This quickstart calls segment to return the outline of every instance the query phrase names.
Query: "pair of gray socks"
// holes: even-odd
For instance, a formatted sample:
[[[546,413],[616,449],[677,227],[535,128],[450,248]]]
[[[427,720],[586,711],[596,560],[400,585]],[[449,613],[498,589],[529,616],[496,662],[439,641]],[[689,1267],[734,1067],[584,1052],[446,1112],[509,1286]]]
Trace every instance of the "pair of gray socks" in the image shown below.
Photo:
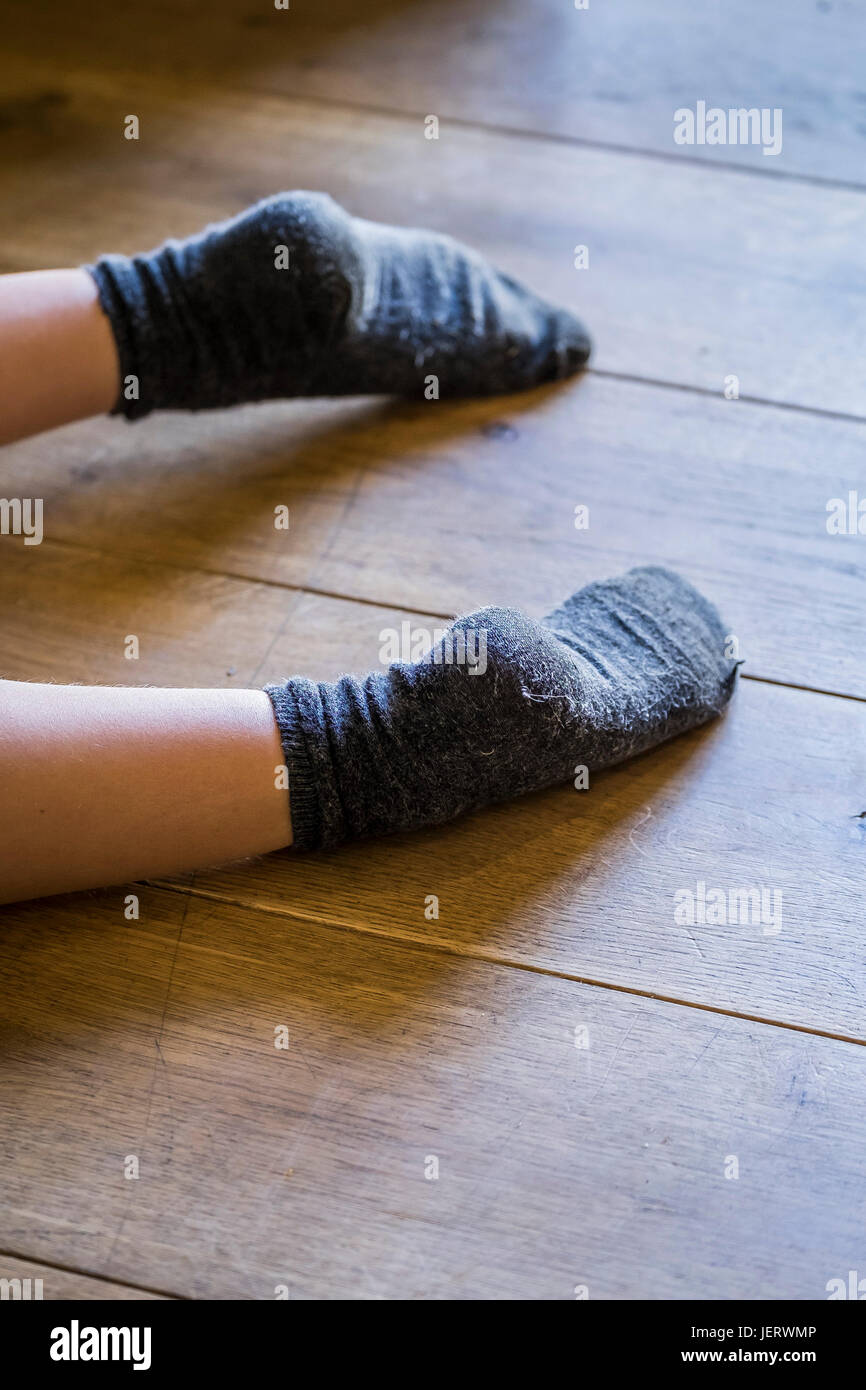
[[[580,785],[594,771],[639,753],[720,713],[732,693],[737,669],[725,653],[725,631],[714,608],[682,578],[662,568],[643,568],[580,590],[540,622],[509,608],[486,608],[458,620],[423,660],[328,684],[296,678],[268,688],[281,735],[288,773],[293,842],[299,849],[329,847],[345,839],[436,824],[492,803],[573,778]],[[155,409],[205,409],[281,397],[383,393],[423,399],[433,378],[438,399],[509,392],[567,377],[585,364],[591,348],[585,329],[572,314],[549,305],[457,241],[432,233],[388,227],[353,218],[324,194],[296,193],[276,196],[184,242],[169,242],[146,256],[106,256],[89,268],[114,333],[122,383],[115,411],[133,421]]]

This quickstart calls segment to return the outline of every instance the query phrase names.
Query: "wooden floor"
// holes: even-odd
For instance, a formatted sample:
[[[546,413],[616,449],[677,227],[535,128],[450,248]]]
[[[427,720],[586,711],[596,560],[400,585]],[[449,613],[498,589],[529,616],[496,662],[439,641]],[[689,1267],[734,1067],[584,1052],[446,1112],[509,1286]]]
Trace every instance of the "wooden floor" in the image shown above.
[[[96,420],[0,452],[0,495],[44,497],[46,539],[38,548],[0,539],[0,658],[5,678],[129,683],[123,635],[139,634],[141,684],[248,686],[297,672],[321,678],[376,665],[381,628],[496,600],[540,613],[581,584],[647,561],[678,567],[720,605],[747,661],[728,719],[598,778],[590,794],[557,789],[432,832],[307,859],[290,854],[138,888],[140,919],[125,920],[126,888],[6,908],[0,914],[2,1230],[0,1276],[43,1278],[45,1298],[819,1298],[830,1279],[866,1269],[866,930],[862,900],[866,843],[866,538],[828,534],[827,501],[866,488],[866,99],[862,78],[866,17],[854,4],[788,0],[696,7],[685,0],[572,8],[561,0],[387,0],[277,9],[248,0],[156,0],[139,7],[47,1],[5,15],[0,98],[0,271],[73,264],[107,250],[138,251],[282,187],[325,187],[360,215],[451,230],[586,319],[598,344],[592,368],[580,381],[521,397],[451,406],[362,400],[270,405],[204,417]],[[673,111],[697,102],[784,108],[784,151],[674,145]],[[702,883],[727,893],[758,886],[782,894],[782,925],[678,923],[675,896]],[[140,141],[121,138],[126,114],[140,115]],[[290,506],[290,532],[271,525],[278,503]],[[590,507],[590,530],[574,530],[576,504]],[[423,138],[426,115],[440,117],[439,141]],[[575,245],[589,247],[589,269],[574,269]]]

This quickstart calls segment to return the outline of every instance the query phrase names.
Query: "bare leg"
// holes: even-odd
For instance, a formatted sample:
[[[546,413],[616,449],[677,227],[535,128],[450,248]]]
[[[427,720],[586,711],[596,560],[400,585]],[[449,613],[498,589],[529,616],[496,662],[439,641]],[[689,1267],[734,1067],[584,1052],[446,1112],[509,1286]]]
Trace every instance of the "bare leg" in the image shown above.
[[[89,416],[111,411],[119,392],[119,364],[111,325],[99,306],[95,284],[86,270],[72,269],[17,274],[0,277],[0,444]]]
[[[236,859],[277,849],[291,842],[288,794],[277,772],[283,756],[270,702],[264,692],[57,686],[0,681],[0,901],[85,888]],[[60,270],[0,277],[0,443],[111,409],[118,393],[118,360],[111,329],[99,306],[94,283],[84,270]]]
[[[289,799],[280,770],[284,758],[269,698],[259,691],[63,686],[0,681],[0,902],[92,887],[229,861],[272,851],[291,844]]]

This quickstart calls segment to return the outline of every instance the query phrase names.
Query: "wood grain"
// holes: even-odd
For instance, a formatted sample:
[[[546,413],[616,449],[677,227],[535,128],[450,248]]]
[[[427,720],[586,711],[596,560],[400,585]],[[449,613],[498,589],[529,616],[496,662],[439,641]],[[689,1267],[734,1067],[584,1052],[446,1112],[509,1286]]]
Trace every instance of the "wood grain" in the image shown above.
[[[70,1300],[77,1301],[109,1300],[114,1301],[160,1301],[164,1296],[147,1290],[87,1276],[74,1271],[37,1263],[0,1252],[0,1278],[10,1281],[9,1299],[14,1300],[17,1291],[12,1283],[16,1279],[22,1281],[22,1298],[28,1287],[23,1281],[30,1280],[29,1293],[32,1300],[38,1296],[42,1301]]]
[[[119,894],[3,909],[0,943],[8,989],[0,1106],[18,1138],[4,1169],[5,1222],[32,1256],[197,1297],[272,1299],[281,1287],[293,1298],[573,1298],[579,1285],[593,1298],[824,1298],[826,1282],[856,1264],[850,1220],[865,1200],[860,1156],[866,1082],[866,1049],[324,927],[271,916],[265,941],[261,913],[144,889],[139,922],[124,925]],[[139,1179],[122,1176],[129,1155],[139,1158]],[[288,1049],[273,1046],[279,1027],[288,1029]]]
[[[861,488],[863,425],[590,376],[565,388],[497,401],[409,406],[365,401],[278,404],[204,416],[153,417],[134,427],[107,420],[57,431],[0,452],[0,496],[42,496],[46,535],[123,557],[162,561],[447,615],[492,602],[513,604],[539,616],[581,585],[639,564],[658,563],[680,570],[718,605],[752,675],[866,698],[864,537],[828,534],[827,502]],[[274,508],[289,507],[289,531],[274,529]],[[589,507],[589,529],[575,530],[576,505]],[[0,549],[19,543],[0,537]]]
[[[221,86],[377,106],[600,143],[743,165],[762,173],[789,173],[862,182],[865,122],[862,68],[866,21],[861,7],[850,0],[820,5],[811,0],[728,0],[724,6],[696,6],[685,0],[670,0],[650,11],[641,0],[618,0],[616,5],[593,3],[580,12],[569,0],[486,0],[367,0],[362,9],[352,0],[293,0],[287,11],[230,0],[149,0],[148,5],[120,10],[106,0],[96,0],[78,13],[60,0],[37,0],[4,16],[4,46],[11,55],[41,57],[46,31],[69,63],[210,80]],[[708,105],[782,107],[784,138],[780,156],[769,158],[753,145],[677,147],[672,138],[674,110],[700,99]]]
[[[587,794],[563,787],[421,834],[345,848],[330,856],[276,856],[197,877],[198,890],[277,911],[524,964],[852,1036],[866,1037],[863,1024],[866,978],[859,936],[866,746],[863,703],[744,681],[725,720],[596,778]],[[300,672],[318,680],[376,668],[386,628],[430,625],[422,615],[295,592],[223,577],[180,572],[44,543],[19,560],[0,548],[0,575],[7,596],[0,619],[6,677],[121,683],[259,685]],[[782,931],[765,933],[761,922],[679,925],[674,921],[675,893],[702,882],[726,892],[759,885],[782,894]],[[140,637],[141,660],[124,660],[123,637],[132,631]],[[440,921],[425,920],[425,897],[440,897]],[[266,938],[272,927],[266,914],[260,928]]]
[[[25,548],[21,537],[0,537],[0,580],[4,597],[0,612],[0,648],[3,679],[135,685],[248,687],[265,682],[256,680],[257,668],[297,597],[277,589],[211,574],[192,573],[50,543]],[[138,659],[126,659],[126,637],[138,637]]]
[[[74,264],[107,251],[142,251],[168,235],[181,236],[284,187],[325,188],[357,214],[404,224],[426,224],[467,240],[548,297],[580,311],[596,339],[595,367],[722,393],[728,376],[738,377],[740,395],[865,416],[866,394],[860,364],[866,354],[866,193],[753,176],[743,171],[678,163],[471,128],[448,128],[438,141],[425,140],[423,121],[273,97],[253,97],[209,85],[197,87],[108,72],[75,72],[49,65],[7,65],[3,81],[4,118],[0,132],[0,242],[5,270]],[[132,110],[142,121],[139,141],[123,139],[123,118]],[[574,269],[576,245],[589,247],[589,269]]]
[[[742,682],[725,719],[597,777],[587,793],[563,786],[434,830],[345,848],[326,856],[276,855],[251,864],[196,876],[196,889],[286,915],[308,917],[481,957],[490,957],[865,1039],[866,968],[860,936],[866,766],[866,708],[863,704],[756,682]],[[280,680],[301,658],[313,678],[330,679],[342,669],[369,670],[379,652],[381,613],[308,596],[268,655],[261,675]],[[674,918],[679,891],[699,892],[699,882],[726,895],[752,886],[767,889],[768,919],[780,893],[780,925],[726,912],[726,920],[680,925]],[[425,901],[430,893],[439,897],[439,920],[425,919]],[[272,926],[262,917],[259,930],[266,939]]]
[[[586,318],[596,337],[595,373],[563,389],[495,402],[399,406],[365,400],[275,405],[209,416],[76,425],[0,452],[0,496],[42,496],[47,540],[37,548],[0,536],[0,663],[7,679],[251,686],[298,671],[323,679],[377,665],[382,629],[494,600],[540,611],[587,580],[647,561],[680,567],[721,606],[754,675],[861,697],[850,700],[744,681],[726,720],[595,779],[588,794],[561,788],[425,833],[308,857],[286,854],[176,880],[0,909],[2,1215],[0,1277],[44,1277],[46,1297],[351,1298],[818,1298],[860,1260],[866,968],[861,944],[865,761],[861,542],[826,534],[826,504],[859,484],[865,395],[866,202],[863,176],[862,12],[846,2],[695,9],[675,0],[659,15],[631,0],[578,13],[566,1],[294,4],[285,14],[233,1],[156,0],[134,9],[39,0],[5,14],[0,80],[0,270],[73,263],[187,233],[282,186],[325,187],[361,215],[450,230]],[[784,107],[784,153],[672,146],[672,111],[696,101]],[[700,883],[727,893],[760,886],[781,894],[781,924],[677,922],[675,895]],[[121,138],[127,112],[141,116],[141,141]],[[575,504],[590,506],[590,530],[573,530]],[[590,270],[572,268],[575,244],[590,247]],[[425,114],[440,116],[440,140],[424,140]],[[290,531],[274,530],[276,505],[290,506]],[[137,663],[122,655],[128,633],[141,640]],[[721,396],[731,373],[743,399]]]

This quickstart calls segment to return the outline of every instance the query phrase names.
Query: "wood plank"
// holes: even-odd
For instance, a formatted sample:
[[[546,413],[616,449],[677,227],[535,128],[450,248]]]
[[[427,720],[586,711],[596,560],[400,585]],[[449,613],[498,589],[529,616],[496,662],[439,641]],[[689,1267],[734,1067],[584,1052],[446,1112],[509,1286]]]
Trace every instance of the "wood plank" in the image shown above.
[[[742,682],[727,718],[595,778],[588,793],[558,788],[423,833],[346,847],[330,855],[281,854],[238,868],[196,875],[196,887],[290,916],[299,915],[484,957],[488,956],[865,1039],[866,969],[858,925],[862,919],[863,789],[866,779],[866,708],[863,704],[755,682]],[[329,679],[348,668],[363,672],[376,664],[382,630],[404,619],[309,595],[270,650],[261,675],[278,679],[301,666],[312,678]],[[781,930],[749,919],[679,925],[675,919],[676,894],[702,883],[726,894],[753,886],[781,894]],[[430,893],[440,898],[440,920],[425,920],[425,900]]]
[[[826,1297],[826,1282],[856,1264],[851,1219],[862,1207],[863,1047],[619,991],[666,994],[862,1040],[864,966],[859,941],[863,705],[749,683],[725,722],[595,781],[590,804],[561,789],[429,834],[315,858],[284,856],[189,879],[191,894],[140,887],[141,919],[124,920],[125,889],[0,911],[0,970],[9,1044],[0,1076],[0,1128],[7,1133],[1,1245],[47,1262],[70,1298],[135,1284],[195,1297],[547,1297],[736,1297]],[[382,603],[442,610],[509,595],[536,611],[586,579],[648,558],[681,565],[723,605],[757,673],[863,694],[856,542],[825,535],[825,501],[857,484],[859,426],[592,377],[565,392],[431,413],[359,402],[256,410],[202,420],[154,421],[135,431],[104,421],[5,452],[0,494],[45,494],[49,540],[35,549],[1,538],[4,676],[247,685],[297,669],[323,677],[376,664],[382,627],[418,617]],[[580,298],[604,325],[598,364],[720,391],[721,369],[752,374],[741,390],[813,406],[862,411],[860,322],[862,197],[727,172],[613,156],[448,127],[437,150],[418,145],[420,124],[219,93],[226,84],[287,86],[272,13],[241,16],[218,0],[200,50],[206,87],[182,67],[201,17],[180,0],[160,29],[158,7],[110,23],[84,58],[120,64],[107,77],[6,75],[0,146],[25,164],[30,179],[1,174],[0,263],[23,266],[125,245],[192,227],[266,190],[262,177],[327,184],[370,215],[441,221],[560,298],[576,293],[568,259],[585,184],[594,270]],[[312,97],[373,82],[379,104],[433,92],[443,36],[487,16],[428,6],[396,87],[382,64],[417,24],[401,6],[379,4],[365,33],[340,4],[323,19],[301,11]],[[832,158],[852,163],[845,113],[827,111],[787,65],[787,55],[820,21],[798,9],[762,81],[784,81],[801,123],[791,169],[837,139]],[[729,892],[760,883],[783,894],[783,929],[676,923],[673,896],[701,880]],[[497,41],[456,58],[454,77],[484,104],[471,67],[483,51],[507,80],[529,16],[508,3],[491,24]],[[519,57],[544,79],[516,116],[555,129],[557,85],[544,35]],[[652,145],[670,112],[638,93],[621,115]],[[185,87],[129,78],[122,65],[156,61],[155,34]],[[148,139],[135,151],[118,139],[118,120],[140,102]],[[236,38],[233,74],[215,79],[212,56]],[[275,587],[288,583],[357,594],[361,604]],[[608,17],[601,16],[598,56],[618,55]],[[272,68],[253,73],[237,22]],[[291,505],[291,533],[274,533],[273,505]],[[591,505],[590,532],[570,526],[575,501]],[[126,632],[142,638],[141,662],[122,660]],[[572,464],[576,423],[592,465]],[[501,81],[489,73],[490,111],[502,112]],[[122,1175],[129,1153],[142,1163],[138,1182]],[[423,1181],[430,1154],[442,1163],[438,1182]],[[685,25],[705,50],[708,20]],[[423,917],[429,892],[440,898],[439,920]],[[273,1049],[279,1025],[290,1031],[288,1052]],[[818,38],[809,80],[827,63]],[[561,975],[611,980],[606,990]],[[141,16],[153,30],[136,51]]]
[[[80,1301],[102,1300],[121,1301],[161,1301],[165,1296],[144,1289],[95,1278],[73,1271],[18,1258],[4,1253],[0,1253],[0,1278],[10,1281],[9,1299],[26,1298],[45,1301],[69,1300]],[[20,1292],[14,1285],[13,1280],[22,1280]]]
[[[561,0],[498,0],[495,6],[487,0],[426,0],[420,7],[395,0],[368,0],[361,12],[354,0],[333,0],[326,6],[295,0],[287,11],[245,9],[231,0],[212,0],[205,9],[194,0],[154,0],[127,11],[97,0],[79,14],[60,0],[44,0],[38,5],[14,7],[4,22],[4,46],[10,55],[40,57],[48,31],[55,49],[82,66],[130,67],[250,89],[372,105],[616,145],[742,164],[754,169],[863,182],[864,100],[862,69],[866,24],[862,7],[851,3],[815,4],[813,0],[765,0],[758,8],[744,0],[703,7],[675,0],[650,13],[640,0],[619,0],[615,6],[594,3],[582,11]],[[754,145],[676,147],[672,138],[674,110],[700,99],[711,105],[782,107],[784,139],[781,155],[768,159]]]
[[[0,943],[10,1035],[15,1038],[0,1077],[3,1122],[14,1127],[16,1145],[4,1169],[5,1221],[33,1256],[198,1297],[271,1299],[282,1285],[293,1298],[573,1298],[579,1284],[594,1298],[824,1298],[826,1282],[857,1264],[851,1221],[866,1196],[861,1161],[866,1049],[838,1042],[275,917],[265,938],[260,914],[145,889],[140,922],[124,925],[117,894],[3,909]],[[128,1154],[139,1158],[139,1180],[122,1177]],[[274,1049],[275,1028],[288,1028],[288,1050]],[[724,1178],[734,1157],[740,1178]]]
[[[575,386],[497,401],[406,406],[357,401],[277,404],[203,416],[153,417],[137,426],[103,419],[17,444],[0,454],[0,496],[41,495],[47,535],[122,556],[154,558],[444,615],[491,602],[515,604],[538,616],[584,583],[647,562],[678,568],[717,603],[753,675],[865,697],[866,568],[858,562],[864,537],[828,534],[828,502],[857,490],[862,475],[863,425],[589,376]],[[274,529],[274,507],[289,506],[290,530]],[[589,529],[574,530],[575,505],[589,506]]]
[[[488,956],[863,1038],[864,959],[859,940],[866,748],[864,704],[744,681],[726,720],[594,779],[588,794],[559,788],[423,834],[350,847],[330,856],[278,855],[196,878],[201,890],[265,907],[477,955]],[[0,619],[6,677],[139,683],[251,685],[301,672],[319,680],[377,666],[384,630],[407,620],[419,627],[430,622],[419,615],[300,593],[213,576],[189,574],[43,543],[28,550],[25,564],[0,547],[0,576],[6,596]],[[679,926],[674,920],[675,893],[701,883],[728,892],[755,885],[782,893],[782,930],[767,936],[759,924]],[[124,661],[121,641],[132,630],[141,638],[141,661]],[[425,897],[432,892],[441,898],[439,922],[424,919]]]
[[[299,596],[274,588],[216,575],[173,569],[46,542],[27,548],[19,537],[0,538],[0,573],[4,598],[0,610],[0,640],[4,679],[136,685],[247,687],[256,684],[256,672],[267,647]],[[125,658],[127,636],[138,637],[138,659]]]
[[[696,166],[474,129],[449,129],[438,142],[425,140],[421,119],[384,116],[317,104],[173,84],[129,74],[69,72],[67,67],[15,65],[4,76],[5,119],[0,134],[0,245],[5,269],[75,263],[107,250],[138,251],[169,234],[182,235],[283,186],[326,188],[359,214],[405,223],[425,223],[467,239],[551,298],[579,309],[597,338],[596,367],[605,370],[674,382],[721,394],[727,376],[737,375],[741,395],[860,415],[866,414],[866,388],[859,365],[866,354],[866,202],[863,192],[803,185],[731,169]],[[143,125],[139,142],[122,139],[123,116],[134,108]],[[590,248],[590,269],[575,271],[573,250],[579,244]]]

